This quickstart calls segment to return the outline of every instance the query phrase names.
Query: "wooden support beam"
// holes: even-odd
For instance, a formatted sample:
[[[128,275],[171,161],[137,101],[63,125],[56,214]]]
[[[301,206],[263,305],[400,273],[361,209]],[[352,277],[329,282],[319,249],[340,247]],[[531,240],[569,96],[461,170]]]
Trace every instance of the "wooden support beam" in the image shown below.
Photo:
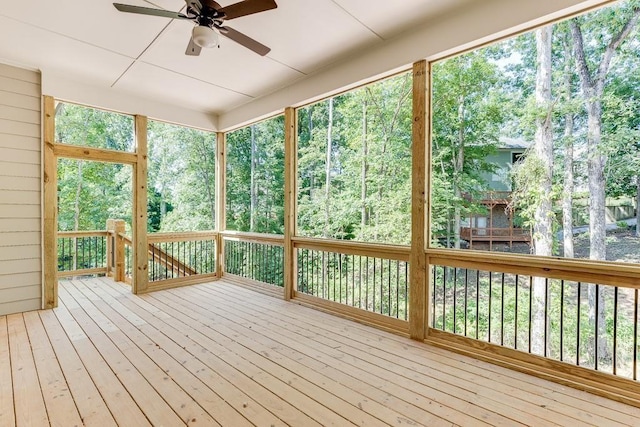
[[[216,189],[216,231],[218,231],[216,246],[216,272],[219,278],[223,276],[224,272],[224,239],[222,233],[226,228],[226,139],[226,135],[223,131],[216,134]]]
[[[122,235],[126,229],[126,225],[124,220],[114,220],[114,227],[115,242],[114,249],[114,280],[117,282],[125,282],[125,277],[125,241]]]
[[[43,231],[43,308],[53,308],[58,306],[57,257],[57,158],[54,152],[55,128],[55,105],[54,98],[50,96],[45,96],[43,104],[44,111],[43,126],[44,137],[43,152],[44,165],[43,180],[44,203],[43,212],[44,220]]]
[[[98,148],[71,145],[65,144],[57,143],[52,145],[56,156],[80,160],[103,162],[129,164],[135,164],[137,161],[137,155],[134,153],[130,153]]]
[[[426,242],[426,194],[427,190],[426,179],[426,172],[428,168],[426,148],[427,148],[428,126],[427,104],[428,72],[427,62],[423,60],[413,64],[413,114],[412,137],[412,210],[411,219],[412,223],[411,234],[410,277],[409,312],[409,334],[412,339],[424,340],[426,333],[426,323],[428,311],[428,304],[427,267],[425,254]]]
[[[148,167],[147,144],[147,116],[135,115],[135,134],[137,145],[136,153],[137,159],[134,165],[134,172],[133,195],[134,199],[133,208],[132,238],[134,250],[134,266],[132,291],[136,294],[145,292],[147,290],[149,281],[148,276],[148,252],[147,229],[147,177]]]
[[[289,300],[293,297],[295,289],[296,269],[296,253],[292,239],[296,235],[297,219],[297,117],[295,108],[290,107],[285,109],[285,186],[284,193],[285,197],[284,204],[285,219],[284,232],[284,299]]]

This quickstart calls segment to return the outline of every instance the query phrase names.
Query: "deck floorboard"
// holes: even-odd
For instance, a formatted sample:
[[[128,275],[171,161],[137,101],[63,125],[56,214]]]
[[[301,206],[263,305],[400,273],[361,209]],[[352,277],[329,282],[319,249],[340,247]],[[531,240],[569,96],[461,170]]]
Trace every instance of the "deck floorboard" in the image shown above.
[[[131,295],[129,287],[106,278],[61,280],[59,308],[0,317],[0,426],[60,425],[127,426],[137,425],[266,426],[358,425],[363,426],[515,426],[519,425],[616,426],[638,426],[640,409],[447,351],[299,305],[280,300],[223,280],[137,296]]]

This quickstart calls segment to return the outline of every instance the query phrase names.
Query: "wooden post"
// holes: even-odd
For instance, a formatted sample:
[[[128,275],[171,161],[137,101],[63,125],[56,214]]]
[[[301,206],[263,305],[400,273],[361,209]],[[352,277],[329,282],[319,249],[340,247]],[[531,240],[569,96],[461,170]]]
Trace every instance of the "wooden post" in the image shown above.
[[[289,300],[294,297],[297,265],[296,254],[295,250],[293,246],[292,237],[296,235],[297,219],[297,117],[295,108],[289,107],[285,109],[285,186],[284,193],[285,197],[284,204],[285,219],[284,230],[284,299]]]
[[[134,294],[142,293],[146,291],[148,287],[148,252],[147,229],[147,174],[148,170],[147,145],[147,116],[135,115],[135,134],[137,145],[136,156],[137,154],[137,160],[134,166],[134,175],[133,192],[134,200],[133,207],[132,240],[134,251],[134,265],[132,290]]]
[[[125,233],[126,225],[124,220],[114,220],[114,234],[115,238],[114,253],[114,270],[113,277],[116,282],[125,282],[125,253],[126,255],[125,246],[125,242],[121,234]]]
[[[106,240],[106,266],[107,270],[106,275],[108,277],[114,277],[114,266],[115,260],[113,251],[115,247],[115,236],[114,231],[115,225],[113,219],[108,219],[106,222],[106,229],[107,233]]]
[[[225,155],[226,151],[226,135],[223,131],[216,134],[216,227],[218,234],[216,244],[216,273],[220,279],[224,273],[224,241],[222,233],[226,228],[226,159]]]
[[[53,308],[58,306],[57,256],[57,158],[54,152],[55,134],[55,105],[54,98],[50,96],[44,96],[43,109],[43,137],[44,141],[43,150],[44,171],[43,176],[43,201],[44,205],[43,210],[44,221],[43,229],[43,308]]]
[[[427,83],[429,76],[426,60],[422,60],[413,64],[413,110],[412,143],[412,225],[410,265],[409,325],[409,334],[412,339],[424,340],[426,333],[426,322],[428,314],[428,303],[427,268],[425,253],[427,229],[425,205],[427,190],[426,174],[429,166],[427,162],[428,110]]]

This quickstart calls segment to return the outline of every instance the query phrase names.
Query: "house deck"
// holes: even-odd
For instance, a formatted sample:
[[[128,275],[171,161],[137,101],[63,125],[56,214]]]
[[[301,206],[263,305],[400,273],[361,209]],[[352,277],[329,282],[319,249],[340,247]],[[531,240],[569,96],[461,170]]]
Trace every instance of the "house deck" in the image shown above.
[[[59,288],[60,304],[56,309],[0,317],[0,426],[79,425],[109,426],[178,425],[226,426],[325,425],[462,425],[572,425],[638,425],[640,409],[449,352],[292,303],[287,302],[223,281],[134,296],[128,287],[105,278],[62,281]]]

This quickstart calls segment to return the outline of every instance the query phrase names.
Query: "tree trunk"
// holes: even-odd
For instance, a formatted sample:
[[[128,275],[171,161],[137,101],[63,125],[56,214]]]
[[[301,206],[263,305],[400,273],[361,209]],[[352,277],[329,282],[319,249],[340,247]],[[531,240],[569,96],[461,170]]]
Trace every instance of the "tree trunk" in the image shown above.
[[[462,197],[460,186],[461,175],[463,174],[464,163],[465,135],[465,99],[464,95],[459,98],[458,113],[458,140],[457,151],[453,158],[454,177],[453,182],[453,188],[455,199],[453,221],[454,243],[454,248],[460,249],[461,221],[461,209],[460,205]]]
[[[573,226],[573,202],[574,182],[573,163],[574,143],[573,138],[574,118],[572,112],[567,112],[565,116],[564,143],[564,162],[563,181],[562,204],[563,238],[563,253],[565,258],[574,258]],[[572,75],[573,77],[571,51],[569,41],[565,39],[564,58],[565,56],[564,82],[565,102],[569,102],[572,97]]]
[[[330,198],[331,176],[331,163],[333,119],[333,98],[329,98],[328,103],[328,116],[327,139],[326,153],[325,172],[325,213],[324,211],[325,220],[323,237],[328,238],[329,236],[330,212]]]
[[[257,206],[257,188],[256,181],[257,151],[255,133],[255,125],[250,125],[251,139],[251,147],[250,190],[250,230],[251,232],[255,231],[255,221]]]
[[[613,34],[592,72],[586,58],[583,35],[579,20],[575,18],[569,21],[573,42],[573,47],[576,65],[582,88],[582,95],[587,113],[588,121],[587,143],[588,169],[588,184],[590,195],[589,211],[590,259],[603,261],[606,257],[606,244],[605,183],[604,170],[606,158],[600,153],[600,147],[602,136],[602,105],[601,101],[610,65],[615,54],[621,44],[635,26],[640,18],[640,5],[635,5],[629,18],[617,34]],[[597,323],[597,343],[598,359],[602,358],[606,360],[610,358],[605,327],[605,302],[601,291],[598,296],[598,313],[595,313],[596,291],[598,285],[590,285],[588,289],[589,309],[589,320],[592,325]]]
[[[79,228],[79,223],[81,211],[80,206],[81,198],[81,194],[83,186],[83,161],[77,161],[77,178],[76,191],[74,205],[74,226],[73,230],[78,232]],[[72,258],[73,270],[78,270],[77,247],[77,238],[72,239],[74,249],[72,252]]]
[[[368,161],[367,157],[368,155],[368,138],[367,115],[367,101],[364,99],[362,107],[362,150],[361,173],[361,213],[360,240],[364,240],[365,236],[365,232],[368,222],[368,216],[366,199],[367,197],[367,183]]]
[[[636,228],[635,235],[636,237],[640,237],[640,176],[635,176],[636,182],[636,186],[637,190],[636,199]]]
[[[533,242],[534,250],[536,255],[548,256],[552,255],[552,220],[553,216],[551,195],[552,187],[553,159],[553,143],[551,92],[552,70],[551,64],[552,48],[552,26],[547,26],[536,30],[537,65],[535,94],[537,114],[534,151],[536,156],[544,165],[543,176],[539,177],[539,187],[540,197],[534,213]],[[545,354],[544,338],[548,331],[545,331],[545,321],[544,302],[546,298],[545,279],[541,277],[535,277],[533,283],[533,333],[532,352],[536,354]]]

